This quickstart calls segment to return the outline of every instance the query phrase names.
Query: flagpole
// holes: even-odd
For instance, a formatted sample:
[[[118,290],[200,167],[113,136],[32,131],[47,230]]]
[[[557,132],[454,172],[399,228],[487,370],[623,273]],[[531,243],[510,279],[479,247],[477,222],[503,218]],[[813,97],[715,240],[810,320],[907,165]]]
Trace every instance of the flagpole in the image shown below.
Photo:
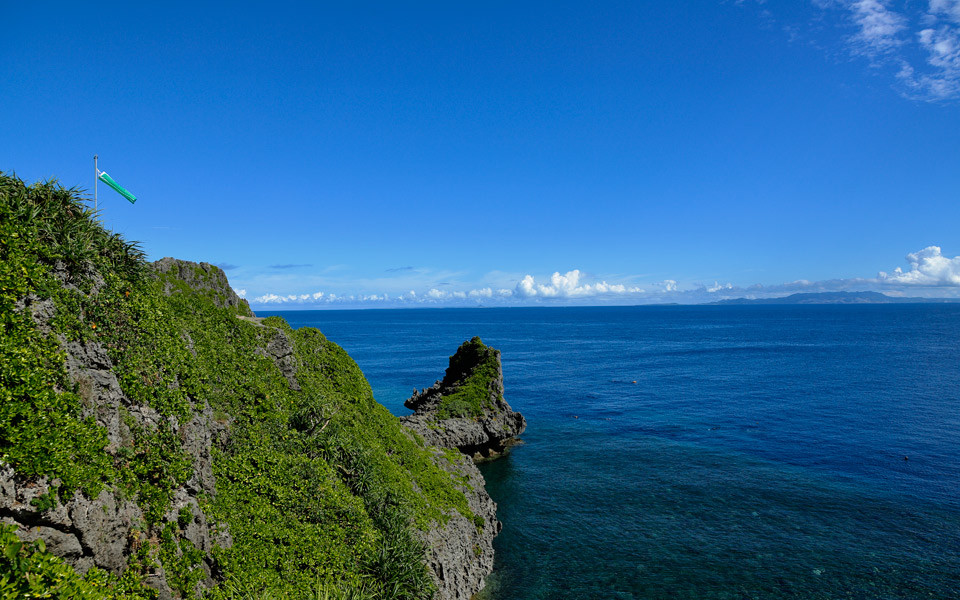
[[[97,161],[99,156],[95,154],[94,158],[95,160],[95,213],[97,212],[98,208],[97,191],[99,175],[98,165]]]

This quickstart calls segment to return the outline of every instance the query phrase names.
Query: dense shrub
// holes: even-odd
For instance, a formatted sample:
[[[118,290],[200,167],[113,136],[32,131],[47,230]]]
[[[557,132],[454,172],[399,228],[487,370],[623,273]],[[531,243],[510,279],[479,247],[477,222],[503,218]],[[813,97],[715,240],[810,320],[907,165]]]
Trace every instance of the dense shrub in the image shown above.
[[[429,452],[374,400],[369,385],[352,359],[315,329],[293,330],[281,319],[252,320],[246,304],[229,306],[215,280],[223,274],[196,266],[188,285],[178,273],[151,270],[137,246],[102,228],[77,192],[52,182],[30,185],[0,172],[0,457],[23,477],[58,479],[59,488],[37,508],[47,509],[79,492],[91,498],[104,489],[138,501],[145,515],[143,546],[120,578],[97,573],[83,579],[59,561],[45,559],[42,547],[19,547],[52,575],[27,577],[23,562],[2,562],[0,581],[52,587],[55,577],[97,590],[93,598],[152,593],[138,583],[151,564],[162,563],[168,581],[183,598],[196,596],[204,561],[215,560],[221,584],[204,595],[220,598],[430,598],[434,591],[415,532],[457,511],[472,519],[466,500]],[[192,517],[170,509],[173,493],[193,475],[193,461],[175,430],[198,414],[212,414],[230,432],[226,442],[215,449],[216,494],[200,499],[207,518],[228,530],[234,543],[207,556],[181,537],[181,528]],[[86,413],[96,398],[67,379],[61,341],[96,341],[106,348],[121,387],[130,404],[152,407],[161,417],[156,428],[144,428],[127,418],[130,436],[108,453],[106,432]],[[300,390],[294,390],[262,349],[279,330],[294,344]],[[30,306],[51,301],[50,331],[42,330],[32,318]]]

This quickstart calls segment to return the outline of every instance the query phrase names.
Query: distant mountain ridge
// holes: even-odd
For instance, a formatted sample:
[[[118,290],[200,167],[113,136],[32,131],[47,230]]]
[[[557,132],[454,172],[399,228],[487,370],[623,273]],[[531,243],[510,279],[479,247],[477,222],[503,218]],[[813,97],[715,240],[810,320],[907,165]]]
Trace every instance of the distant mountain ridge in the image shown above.
[[[894,297],[882,293],[870,291],[864,291],[852,292],[840,291],[837,292],[797,293],[784,297],[756,299],[741,298],[724,300],[708,303],[712,305],[746,305],[767,304],[788,305],[811,304],[879,304],[902,303],[953,303],[960,302],[960,299],[948,298]]]

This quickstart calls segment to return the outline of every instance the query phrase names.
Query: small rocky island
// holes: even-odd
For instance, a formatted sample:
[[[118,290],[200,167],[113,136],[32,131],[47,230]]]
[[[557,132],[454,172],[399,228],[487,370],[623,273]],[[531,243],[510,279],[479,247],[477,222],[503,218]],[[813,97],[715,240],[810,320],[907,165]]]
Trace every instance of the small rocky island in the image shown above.
[[[494,458],[502,454],[526,428],[526,422],[522,414],[513,411],[505,399],[500,351],[485,345],[478,336],[461,345],[450,359],[444,378],[429,388],[417,391],[404,403],[416,413],[401,419],[403,424],[421,435],[427,444],[447,448],[455,448],[477,461]]]

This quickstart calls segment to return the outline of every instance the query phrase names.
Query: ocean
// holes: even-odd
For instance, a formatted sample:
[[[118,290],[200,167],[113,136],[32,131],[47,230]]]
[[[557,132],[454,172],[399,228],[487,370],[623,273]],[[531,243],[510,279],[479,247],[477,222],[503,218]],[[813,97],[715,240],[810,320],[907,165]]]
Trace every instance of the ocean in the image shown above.
[[[960,598],[960,305],[695,306],[260,312],[281,315],[294,327],[314,326],[348,351],[368,377],[377,399],[397,415],[410,413],[402,404],[414,388],[427,387],[441,376],[458,344],[475,335],[502,351],[507,402],[527,417],[528,429],[510,455],[481,467],[504,529],[495,542],[496,566],[481,597],[485,600],[576,599],[868,599]]]

